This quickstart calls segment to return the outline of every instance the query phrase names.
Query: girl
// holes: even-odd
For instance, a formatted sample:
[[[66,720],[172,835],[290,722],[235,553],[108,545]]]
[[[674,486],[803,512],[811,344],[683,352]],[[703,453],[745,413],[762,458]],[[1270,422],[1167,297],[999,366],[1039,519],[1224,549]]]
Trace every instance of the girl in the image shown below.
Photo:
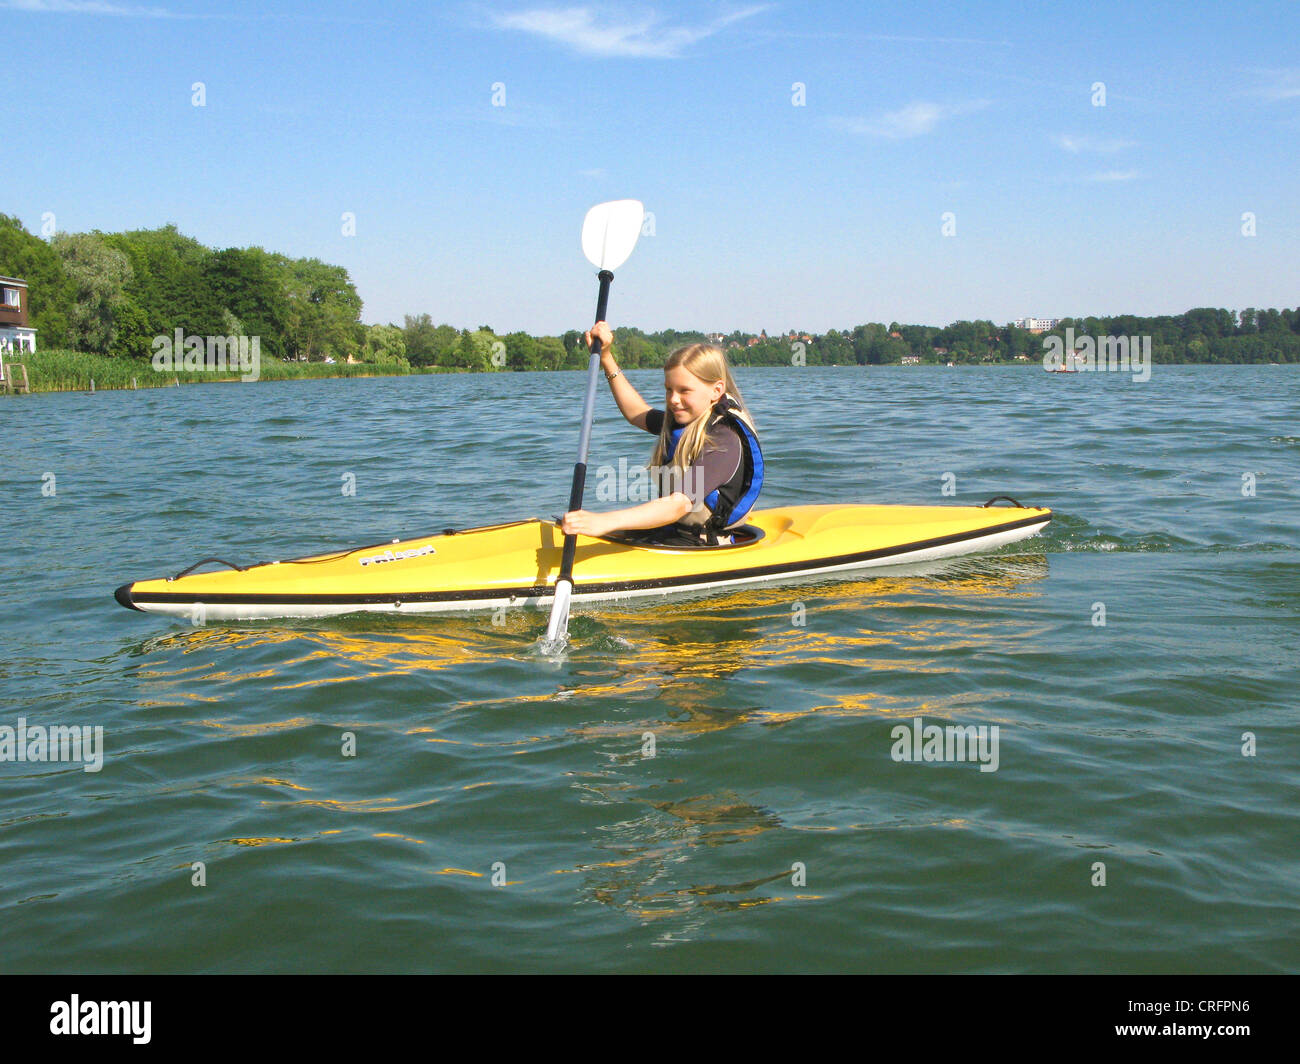
[[[596,323],[584,338],[590,350],[595,337],[602,342],[601,363],[620,411],[632,425],[658,436],[651,463],[651,474],[659,473],[659,498],[648,503],[607,513],[572,510],[561,519],[563,533],[602,536],[621,530],[648,530],[620,538],[667,545],[701,545],[732,541],[723,531],[741,523],[753,505],[762,483],[763,461],[752,420],[745,408],[722,349],[708,344],[689,344],[672,352],[665,364],[665,410],[651,409],[625,377],[613,358],[613,334],[604,321]]]

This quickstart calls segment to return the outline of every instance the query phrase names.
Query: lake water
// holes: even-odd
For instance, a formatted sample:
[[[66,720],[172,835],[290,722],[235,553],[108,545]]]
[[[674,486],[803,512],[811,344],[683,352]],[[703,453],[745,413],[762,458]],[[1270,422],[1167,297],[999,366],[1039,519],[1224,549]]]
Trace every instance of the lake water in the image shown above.
[[[576,611],[564,660],[538,657],[546,616],[373,617],[199,626],[120,609],[111,594],[124,581],[173,573],[210,554],[242,563],[562,511],[568,495],[585,375],[574,372],[267,383],[2,399],[4,517],[0,547],[0,726],[103,726],[101,771],[70,763],[0,762],[0,967],[9,972],[487,972],[491,971],[1280,972],[1300,968],[1300,733],[1297,656],[1300,639],[1300,368],[1157,366],[1146,383],[1118,374],[1049,375],[1036,368],[807,368],[739,370],[770,464],[762,505],[838,502],[974,504],[1001,493],[1056,512],[1045,534],[990,554],[909,572]],[[998,728],[998,763],[896,761],[896,727],[933,724]],[[647,460],[651,438],[623,423],[602,384],[590,465]],[[663,397],[659,372],[628,374],[652,403]]]

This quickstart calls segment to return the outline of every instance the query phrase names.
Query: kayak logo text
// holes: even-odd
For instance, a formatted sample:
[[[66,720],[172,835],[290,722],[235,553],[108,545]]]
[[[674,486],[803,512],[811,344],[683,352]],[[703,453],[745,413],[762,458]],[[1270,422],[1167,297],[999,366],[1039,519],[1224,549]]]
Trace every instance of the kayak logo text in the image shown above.
[[[29,727],[25,717],[19,717],[16,728],[6,725],[0,726],[0,761],[47,763],[52,762],[84,762],[83,772],[98,773],[103,767],[103,726],[34,725]]]
[[[922,717],[913,718],[911,726],[900,724],[891,729],[891,736],[895,741],[891,749],[891,758],[897,762],[954,762],[979,761],[981,772],[995,772],[999,764],[999,726],[941,726],[937,724],[923,725]]]
[[[1043,365],[1045,370],[1069,372],[1132,372],[1134,382],[1144,383],[1150,379],[1152,359],[1152,336],[1107,336],[1096,339],[1089,335],[1075,336],[1073,327],[1066,327],[1064,340],[1058,336],[1048,336],[1043,339],[1044,356]]]
[[[361,566],[396,561],[426,555],[435,554],[436,550],[431,544],[426,546],[395,552],[388,548],[379,554],[360,557],[359,562]]]
[[[177,327],[173,336],[159,335],[152,340],[152,366],[156,372],[205,371],[222,373],[233,372],[238,368],[243,382],[254,382],[260,379],[260,336],[185,336],[183,328]]]
[[[55,1035],[131,1035],[134,1044],[148,1044],[151,1039],[151,1002],[119,1001],[82,1001],[74,993],[69,1001],[54,1001],[51,1006],[50,1033]]]

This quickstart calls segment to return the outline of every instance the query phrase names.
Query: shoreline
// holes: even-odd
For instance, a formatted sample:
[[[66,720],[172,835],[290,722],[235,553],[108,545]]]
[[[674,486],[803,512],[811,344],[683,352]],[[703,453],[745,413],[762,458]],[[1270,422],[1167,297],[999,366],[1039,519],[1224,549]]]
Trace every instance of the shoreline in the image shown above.
[[[283,381],[424,375],[458,371],[450,367],[416,367],[367,363],[286,362],[263,358],[259,366],[257,380],[244,381],[244,372],[237,365],[224,369],[156,370],[149,360],[137,360],[56,349],[37,353],[18,352],[5,358],[6,375],[11,364],[24,365],[27,370],[30,393],[0,387],[0,395],[37,394],[157,389],[199,384],[260,383],[266,381]]]
[[[362,379],[453,374],[557,372],[586,373],[586,369],[524,370],[499,369],[487,370],[440,366],[416,367],[358,363],[296,363],[274,362],[263,366],[257,380],[245,381],[239,371],[210,372],[205,370],[155,371],[150,363],[63,351],[5,359],[6,370],[11,363],[27,365],[30,393],[0,387],[0,395],[87,393],[171,388],[199,384],[251,384],[316,380]],[[889,364],[810,364],[802,366],[732,364],[732,369],[852,369],[861,371],[935,369],[1017,369],[1046,372],[1040,361],[973,363],[951,366],[938,361],[916,365]],[[1204,366],[1242,367],[1251,366],[1285,367],[1293,363],[1260,362],[1242,363],[1164,362],[1155,364],[1163,367]],[[659,367],[627,367],[626,372],[653,371]],[[1093,375],[1112,371],[1079,369],[1078,375]]]

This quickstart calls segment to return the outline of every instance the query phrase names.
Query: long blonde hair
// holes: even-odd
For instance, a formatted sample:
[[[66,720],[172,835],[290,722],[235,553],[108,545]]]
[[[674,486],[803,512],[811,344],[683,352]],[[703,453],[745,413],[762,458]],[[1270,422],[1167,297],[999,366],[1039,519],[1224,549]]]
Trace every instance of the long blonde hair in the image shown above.
[[[739,407],[730,409],[730,413],[739,418],[756,431],[752,417],[746,409],[742,395],[732,376],[728,362],[722,349],[714,345],[702,343],[693,343],[678,348],[669,355],[664,367],[665,373],[680,366],[710,387],[720,381],[726,380],[724,397],[731,397]],[[709,425],[715,415],[712,407],[685,426],[673,455],[672,464],[683,471],[696,461],[705,444]],[[675,427],[671,412],[665,408],[662,428],[652,454],[651,466],[657,468],[663,467],[671,432]]]

